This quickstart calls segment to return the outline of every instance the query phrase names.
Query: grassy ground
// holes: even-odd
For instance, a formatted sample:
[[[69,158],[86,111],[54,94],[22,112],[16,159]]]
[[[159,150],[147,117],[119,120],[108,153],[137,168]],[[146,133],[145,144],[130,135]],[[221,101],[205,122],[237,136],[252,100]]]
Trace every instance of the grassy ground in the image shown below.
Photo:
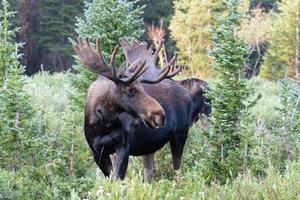
[[[143,170],[140,158],[132,158],[130,162],[127,176],[124,181],[116,181],[105,178],[97,168],[93,160],[82,131],[83,119],[83,111],[73,109],[68,96],[72,94],[68,74],[58,74],[53,75],[45,74],[35,76],[29,79],[25,89],[32,95],[32,103],[36,109],[39,122],[39,137],[44,137],[48,144],[36,150],[41,162],[39,166],[26,166],[19,172],[15,174],[0,168],[0,199],[114,199],[212,199],[300,199],[300,162],[295,161],[288,163],[285,171],[280,173],[275,161],[279,158],[280,141],[268,127],[278,120],[280,114],[274,109],[281,106],[278,97],[278,84],[259,79],[253,79],[248,83],[254,88],[253,97],[260,93],[262,97],[252,111],[255,118],[253,134],[257,140],[258,145],[256,154],[264,163],[265,176],[261,178],[255,177],[251,171],[236,178],[233,182],[222,185],[215,183],[207,186],[206,179],[201,172],[205,166],[202,161],[205,152],[207,148],[200,124],[196,124],[190,131],[189,136],[185,150],[182,169],[175,173],[172,169],[170,151],[168,145],[156,154],[156,171],[155,180],[150,184],[143,184]]]

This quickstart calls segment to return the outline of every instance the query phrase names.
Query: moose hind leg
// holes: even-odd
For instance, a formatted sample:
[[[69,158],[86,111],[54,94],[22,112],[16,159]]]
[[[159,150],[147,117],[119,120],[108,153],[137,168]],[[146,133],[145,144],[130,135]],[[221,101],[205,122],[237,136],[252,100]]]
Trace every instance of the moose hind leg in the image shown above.
[[[150,183],[152,178],[154,174],[154,154],[147,154],[149,155],[145,155],[143,156],[144,172],[144,182],[149,183]]]

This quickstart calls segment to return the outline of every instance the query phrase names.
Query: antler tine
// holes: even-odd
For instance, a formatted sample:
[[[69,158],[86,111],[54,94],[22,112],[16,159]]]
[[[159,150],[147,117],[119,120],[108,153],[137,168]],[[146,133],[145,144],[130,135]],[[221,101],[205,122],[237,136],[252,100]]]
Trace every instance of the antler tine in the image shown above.
[[[104,76],[113,81],[117,81],[116,70],[113,65],[114,65],[114,61],[118,50],[119,49],[115,48],[112,54],[111,62],[109,65],[105,60],[102,52],[101,45],[101,40],[97,37],[96,44],[96,48],[92,48],[89,39],[83,39],[83,38],[79,36],[77,40],[77,44],[74,44],[74,49],[83,64],[85,65],[91,70],[103,76]]]
[[[180,66],[173,65],[173,67],[171,68],[175,68],[177,69],[173,69],[169,70],[172,71],[165,77],[167,78],[171,78],[177,75],[182,69],[182,67]]]
[[[167,64],[167,66],[172,66],[176,63],[177,59],[177,55],[178,55],[176,51],[173,57]]]
[[[134,76],[134,80],[138,79],[140,75],[141,76],[147,69],[147,68],[146,64],[147,62],[145,59],[143,62],[139,64],[140,69],[138,69],[138,74],[137,72]]]
[[[147,71],[148,67],[148,66],[145,65],[140,72],[136,75],[136,79],[138,79],[143,73]],[[144,60],[145,64],[147,63],[146,59],[145,62]]]
[[[131,68],[135,68],[133,72],[125,79],[123,78],[119,78],[118,80],[124,83],[130,83],[137,79],[139,74],[142,74],[139,72],[144,71],[144,67],[146,63],[146,60],[145,60],[141,63],[140,64],[140,59],[137,59],[135,62],[130,65],[126,71],[126,72],[130,71]],[[137,67],[135,66],[138,65]]]
[[[164,63],[164,66],[167,66],[168,62],[168,58],[166,50],[164,52],[163,50],[164,56],[163,55],[164,59],[163,60],[165,61],[161,61]]]
[[[82,45],[82,40],[80,36],[77,37],[77,42],[79,43],[74,44],[73,47],[77,55],[80,55],[80,50],[79,45]]]
[[[78,36],[77,40],[79,45],[83,45],[83,40],[81,36]]]
[[[165,78],[166,78],[166,77],[170,71],[170,66],[166,66],[168,67],[163,68],[159,75],[157,79],[153,80],[149,80],[147,79],[141,78],[140,82],[145,83],[154,84],[158,83]]]
[[[166,58],[166,61],[163,68],[159,69],[156,68],[156,61],[158,57],[158,55],[163,46],[164,41],[165,40],[161,39],[154,53],[152,53],[153,51],[151,45],[148,49],[146,43],[138,41],[139,40],[134,39],[130,40],[127,38],[121,38],[120,43],[123,49],[128,64],[135,62],[134,61],[139,58],[142,58],[146,60],[146,68],[143,68],[136,76],[136,77],[140,77],[140,81],[146,83],[153,83],[153,84],[157,83],[163,79],[172,77],[179,73],[181,70],[181,68],[176,68],[173,66],[175,63],[177,58],[177,54],[176,53],[169,63]]]
[[[115,59],[118,52],[119,46],[118,45],[114,48],[111,58],[110,65],[113,66],[114,66],[115,62]]]
[[[171,78],[178,74],[181,70],[181,69],[180,65],[179,67],[176,67],[176,63],[178,54],[176,51],[173,57],[170,61],[171,62],[169,62],[165,64],[171,68],[170,71],[170,73],[165,77],[167,78]]]
[[[102,51],[101,44],[101,40],[102,39],[98,38],[96,40],[96,49],[98,53],[99,58],[104,61],[105,61]]]
[[[117,74],[115,66],[115,58],[118,52],[118,46],[116,46],[113,51],[111,58],[110,65],[111,66],[113,71],[113,75],[115,78],[116,80],[117,78]]]
[[[86,37],[85,42],[88,48],[91,48],[89,39],[87,38]]]

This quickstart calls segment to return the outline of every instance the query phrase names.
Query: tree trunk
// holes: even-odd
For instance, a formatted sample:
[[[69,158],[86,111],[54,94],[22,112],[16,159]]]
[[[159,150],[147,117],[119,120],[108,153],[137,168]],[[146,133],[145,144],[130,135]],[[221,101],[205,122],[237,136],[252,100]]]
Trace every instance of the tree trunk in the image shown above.
[[[36,19],[37,17],[35,11],[37,9],[35,0],[21,0],[19,6],[18,19],[19,17],[20,28],[21,28],[19,33],[18,36],[19,41],[25,42],[21,53],[25,55],[22,58],[22,64],[26,66],[26,73],[30,75],[38,71],[39,64],[38,59],[39,58],[38,53],[38,49],[32,37],[34,34],[36,27]]]

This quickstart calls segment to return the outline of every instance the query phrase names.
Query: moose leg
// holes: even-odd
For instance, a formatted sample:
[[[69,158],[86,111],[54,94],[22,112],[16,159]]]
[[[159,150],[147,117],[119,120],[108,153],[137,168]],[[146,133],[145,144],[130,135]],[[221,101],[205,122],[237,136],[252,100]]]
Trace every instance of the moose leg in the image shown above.
[[[127,169],[129,160],[130,150],[130,139],[131,135],[135,132],[137,128],[140,124],[140,122],[125,112],[121,114],[120,113],[119,118],[122,124],[122,132],[120,133],[122,138],[120,144],[115,146],[116,154],[115,178],[119,178],[124,179]]]
[[[115,178],[117,179],[119,178],[124,179],[127,169],[129,160],[130,148],[130,141],[129,134],[130,134],[126,129],[126,125],[124,126],[123,124],[122,132],[120,133],[122,137],[121,143],[115,146],[116,153],[115,158]]]
[[[172,155],[173,165],[174,170],[178,170],[181,166],[182,157],[185,143],[187,138],[187,130],[184,134],[177,137],[171,139],[170,142],[171,151]]]
[[[147,154],[149,155],[145,155],[143,156],[144,172],[144,182],[149,183],[150,183],[152,178],[154,174],[154,154]]]
[[[111,142],[109,138],[110,137],[103,137],[97,136],[93,141],[93,143],[92,147],[95,161],[105,176],[109,177],[111,173],[113,169],[113,168],[111,160],[109,156],[110,153],[112,153],[112,149],[104,145],[110,145],[110,141]],[[109,140],[105,140],[108,139],[109,139]]]
[[[122,133],[123,135],[123,139],[122,144],[121,146],[116,148],[116,159],[115,172],[115,176],[118,180],[118,178],[124,179],[127,170],[129,159],[129,150],[130,150],[129,146],[129,142],[127,133]]]
[[[115,152],[114,154],[111,154],[110,157],[114,170],[115,170],[116,162],[116,158],[117,160]]]
[[[113,168],[112,165],[109,155],[109,154],[104,153],[100,154],[94,153],[94,157],[95,161],[96,162],[98,166],[106,177],[109,177],[111,173]]]

